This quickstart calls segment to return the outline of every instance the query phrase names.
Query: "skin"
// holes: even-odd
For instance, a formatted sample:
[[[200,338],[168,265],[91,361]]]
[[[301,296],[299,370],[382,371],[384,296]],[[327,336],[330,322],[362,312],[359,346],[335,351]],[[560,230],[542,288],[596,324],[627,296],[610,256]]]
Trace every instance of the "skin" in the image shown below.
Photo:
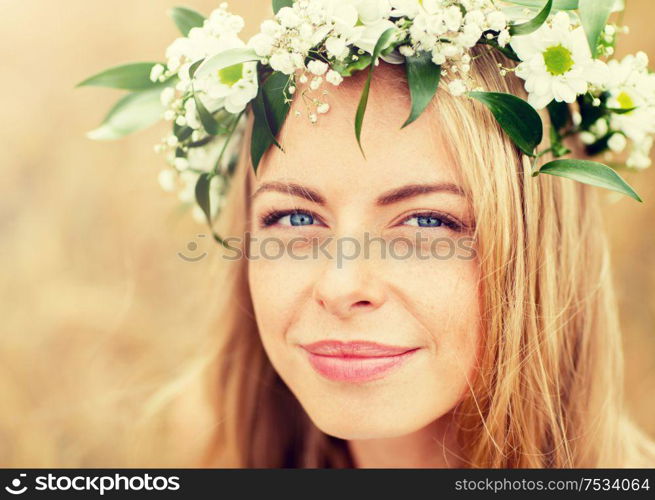
[[[325,83],[331,108],[314,126],[309,122],[298,91],[280,138],[286,153],[272,146],[253,180],[250,232],[255,239],[276,238],[287,245],[291,240],[295,259],[286,254],[276,259],[262,257],[261,247],[253,245],[250,250],[261,258],[249,260],[249,284],[262,343],[271,363],[320,430],[348,441],[357,467],[437,467],[458,466],[458,449],[451,424],[452,411],[470,387],[480,344],[479,271],[477,258],[418,258],[419,246],[428,257],[431,244],[439,238],[461,243],[474,224],[470,202],[464,195],[446,191],[423,193],[383,206],[376,205],[377,198],[393,189],[414,184],[458,184],[457,167],[440,140],[428,141],[434,134],[430,124],[440,120],[431,109],[412,125],[399,130],[411,110],[409,100],[378,76],[402,77],[397,68],[382,63],[375,72],[361,139],[367,156],[364,160],[352,129],[364,73],[346,79],[339,88]],[[358,383],[328,380],[313,369],[300,345],[326,339],[347,341],[362,340],[420,349],[404,363],[381,379]],[[366,232],[387,242],[421,235],[427,243],[396,243],[396,256],[414,251],[409,258],[380,258],[380,245],[372,244],[369,259],[362,255],[342,262],[322,256],[314,259],[311,247],[327,238],[354,238],[362,245]],[[273,183],[295,183],[320,194],[325,205],[262,186]],[[429,226],[415,215],[429,212],[447,214],[469,227],[458,231],[446,226]],[[286,215],[264,227],[260,220],[271,210],[296,210],[306,215],[304,225]],[[442,257],[450,247],[442,242],[434,247]],[[342,244],[343,253],[355,251],[352,240]],[[276,244],[266,248],[269,255],[279,253]],[[394,94],[393,113],[389,113],[389,96]],[[336,241],[327,246],[335,257]],[[296,109],[304,113],[302,117],[293,116]]]

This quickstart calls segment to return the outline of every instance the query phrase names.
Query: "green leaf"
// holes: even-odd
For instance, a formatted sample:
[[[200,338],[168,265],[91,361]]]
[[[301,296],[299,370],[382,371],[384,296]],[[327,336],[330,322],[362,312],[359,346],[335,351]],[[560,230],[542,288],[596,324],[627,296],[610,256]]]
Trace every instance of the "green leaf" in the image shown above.
[[[192,127],[184,126],[180,126],[173,122],[173,131],[174,135],[178,138],[178,141],[182,142],[191,136],[193,131]]]
[[[609,107],[605,109],[611,113],[620,114],[627,114],[632,112],[636,110],[638,108],[637,107],[622,109],[624,108],[609,108]]]
[[[538,13],[536,17],[529,21],[518,25],[512,25],[510,28],[510,35],[527,35],[536,31],[544,24],[551,12],[553,5],[553,0],[548,0],[542,10]]]
[[[599,38],[607,23],[615,2],[615,0],[579,0],[579,13],[580,19],[585,31],[593,58],[597,56]]]
[[[529,156],[534,156],[534,150],[541,143],[543,136],[543,126],[540,116],[529,103],[511,94],[488,92],[468,92],[469,96],[485,104],[491,111],[504,130],[521,150]]]
[[[114,140],[151,126],[162,118],[164,108],[160,100],[161,87],[153,89],[130,93],[118,101],[106,116],[100,127],[87,133],[87,137],[94,140]]]
[[[150,62],[141,62],[139,63],[131,63],[110,68],[90,77],[83,81],[77,84],[77,87],[86,86],[96,86],[123,89],[132,91],[149,89],[157,86],[161,86],[161,82],[154,82],[150,80],[150,72],[155,65],[162,63]]]
[[[283,7],[291,7],[293,4],[293,0],[273,0],[272,5],[273,3],[273,10],[276,15]]]
[[[441,75],[441,67],[432,62],[432,52],[422,51],[414,56],[406,58],[406,71],[409,88],[411,96],[412,106],[410,116],[401,128],[405,127],[416,120],[426,108],[433,98],[437,91]]]
[[[553,10],[574,10],[578,9],[578,0],[554,0],[553,5]],[[544,0],[507,0],[508,3],[534,8],[541,8],[544,4]]]
[[[365,154],[361,144],[361,134],[363,122],[369,95],[372,76],[375,64],[380,54],[387,46],[396,32],[397,28],[393,27],[388,29],[382,33],[375,46],[372,56],[372,61],[370,65],[369,72],[360,100],[357,111],[355,121],[355,132],[358,144],[365,159]]]
[[[218,135],[220,131],[220,127],[219,124],[212,114],[210,113],[202,102],[198,95],[199,94],[194,93],[194,99],[200,120],[206,132],[211,135]]]
[[[558,176],[568,178],[580,182],[622,193],[642,203],[642,200],[632,188],[611,168],[603,164],[596,162],[584,160],[570,159],[552,161],[541,167],[538,173]]]
[[[559,131],[565,127],[571,120],[570,108],[566,102],[558,102],[554,100],[547,106],[551,122],[556,131]]]
[[[210,196],[209,192],[211,181],[214,175],[213,173],[209,172],[201,173],[197,180],[195,188],[195,196],[197,204],[199,205],[206,217],[208,223],[211,227],[211,215]]]
[[[265,153],[272,144],[283,150],[276,138],[280,131],[290,109],[290,103],[286,102],[283,90],[291,77],[280,72],[273,72],[264,83],[260,84],[257,96],[252,102],[252,108],[254,116],[254,120],[251,141],[251,158],[255,174],[260,162]]]
[[[217,54],[204,60],[204,61],[196,70],[194,78],[200,78],[209,74],[214,74],[218,71],[225,68],[246,62],[257,61],[261,59],[252,48],[243,47],[228,50]]]
[[[335,61],[332,65],[333,69],[338,72],[341,76],[346,77],[352,76],[352,74],[356,72],[364,69],[368,67],[371,63],[372,59],[371,55],[366,53],[367,54],[358,55],[358,60],[345,64],[343,62]]]
[[[185,7],[173,7],[169,12],[169,14],[178,28],[182,35],[186,37],[191,29],[195,27],[202,27],[205,20],[204,16],[196,11]]]
[[[275,138],[278,135],[282,127],[290,109],[290,103],[286,102],[284,91],[290,79],[289,75],[279,72],[273,72],[267,79],[263,86],[264,92],[264,101],[266,106],[268,121]]]
[[[203,63],[205,59],[204,58],[196,61],[189,67],[189,76],[190,78],[194,78],[196,72],[200,65]]]

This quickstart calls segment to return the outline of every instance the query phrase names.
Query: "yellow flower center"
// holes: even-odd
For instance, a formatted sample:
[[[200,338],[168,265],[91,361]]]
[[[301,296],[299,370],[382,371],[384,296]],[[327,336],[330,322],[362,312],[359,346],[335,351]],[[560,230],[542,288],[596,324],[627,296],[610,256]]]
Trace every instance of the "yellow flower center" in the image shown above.
[[[243,63],[234,65],[218,70],[218,77],[221,82],[222,83],[230,87],[231,87],[243,78]]]
[[[616,99],[619,104],[621,109],[631,109],[635,107],[634,101],[630,95],[627,92],[623,91],[618,95]]]
[[[574,65],[574,61],[572,57],[572,52],[568,49],[560,44],[560,45],[549,47],[543,54],[544,61],[548,72],[555,76],[563,75],[564,74],[571,70]]]

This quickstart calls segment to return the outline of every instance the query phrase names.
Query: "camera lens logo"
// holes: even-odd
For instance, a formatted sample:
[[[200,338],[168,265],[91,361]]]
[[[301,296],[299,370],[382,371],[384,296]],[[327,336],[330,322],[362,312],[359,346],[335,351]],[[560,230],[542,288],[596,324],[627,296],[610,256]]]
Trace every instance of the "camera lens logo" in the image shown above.
[[[203,259],[207,256],[207,252],[204,252],[198,256],[194,256],[192,255],[190,256],[178,251],[178,256],[183,260],[187,262],[197,262]],[[198,244],[194,241],[192,241],[187,244],[187,250],[192,253],[198,251]],[[197,238],[204,238],[207,236],[204,234],[199,234]]]
[[[25,473],[21,473],[19,478],[12,479],[11,486],[6,486],[5,489],[8,492],[14,495],[18,495],[23,494],[27,489],[27,485],[20,488],[21,484],[21,478],[27,477]]]

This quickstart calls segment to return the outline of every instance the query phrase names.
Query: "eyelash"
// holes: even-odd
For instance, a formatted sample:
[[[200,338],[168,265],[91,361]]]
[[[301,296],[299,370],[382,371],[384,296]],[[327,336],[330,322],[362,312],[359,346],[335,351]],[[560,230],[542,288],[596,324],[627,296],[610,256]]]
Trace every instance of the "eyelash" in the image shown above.
[[[452,217],[443,213],[432,211],[416,212],[402,220],[403,223],[414,218],[422,217],[431,218],[436,218],[442,222],[442,226],[426,227],[416,226],[417,228],[426,229],[435,229],[439,227],[446,227],[456,232],[461,232],[463,228],[462,224]],[[310,215],[312,218],[320,220],[320,218],[314,211],[302,209],[280,210],[273,209],[259,217],[260,227],[269,227],[275,224],[283,217],[297,213]],[[302,227],[300,226],[289,226],[292,227]]]

